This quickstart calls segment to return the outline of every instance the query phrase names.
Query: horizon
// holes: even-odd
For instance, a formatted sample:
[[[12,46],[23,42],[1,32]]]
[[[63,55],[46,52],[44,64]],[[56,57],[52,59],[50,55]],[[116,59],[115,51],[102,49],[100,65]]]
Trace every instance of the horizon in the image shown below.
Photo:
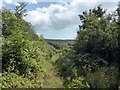
[[[43,38],[46,40],[76,40],[74,39],[49,39]]]

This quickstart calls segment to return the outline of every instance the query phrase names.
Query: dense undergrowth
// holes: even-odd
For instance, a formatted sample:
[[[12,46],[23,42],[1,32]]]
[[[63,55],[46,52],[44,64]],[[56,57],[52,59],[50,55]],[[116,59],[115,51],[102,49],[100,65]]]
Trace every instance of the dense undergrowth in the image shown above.
[[[71,44],[67,43],[63,44],[51,42],[51,44],[46,43],[43,37],[37,35],[33,27],[30,23],[25,21],[23,18],[25,15],[26,9],[24,9],[25,5],[21,2],[20,6],[16,6],[14,13],[7,9],[3,9],[2,14],[3,19],[2,24],[3,25],[2,32],[2,37],[1,35],[2,41],[1,43],[2,47],[2,75],[1,80],[2,82],[0,86],[3,88],[65,88],[63,87],[72,88],[117,88],[120,84],[119,80],[120,70],[120,33],[120,25],[118,21],[117,17],[119,17],[119,13],[110,14],[106,14],[106,11],[99,6],[94,9],[90,9],[89,12],[85,11],[82,15],[79,15],[82,25],[79,26],[80,28],[77,35],[76,42]]]
[[[2,88],[41,88],[43,85],[43,81],[45,70],[46,72],[45,66],[50,64],[49,62],[54,54],[57,52],[53,47],[45,42],[43,37],[39,37],[35,32],[34,29],[31,24],[25,21],[22,17],[23,17],[21,12],[26,11],[24,10],[26,9],[22,10],[25,6],[22,2],[21,6],[16,7],[16,12],[14,13],[6,9],[3,9],[2,14],[3,19],[2,26],[3,24],[2,33]],[[52,66],[47,66],[50,68],[52,68]],[[18,10],[22,9],[21,10],[21,11]],[[50,78],[45,78],[48,79]],[[45,87],[47,87],[46,85]]]
[[[111,14],[106,14],[106,10],[105,10],[99,6],[97,8],[91,9],[87,12],[88,11],[83,12],[83,14],[79,15],[80,19],[82,23],[83,24],[79,25],[79,30],[77,36],[76,41],[73,48],[65,55],[60,57],[56,62],[57,65],[56,66],[60,72],[61,76],[64,78],[65,82],[65,86],[69,88],[77,88],[75,87],[84,88],[109,88],[118,88],[118,87],[120,84],[119,78],[120,72],[120,41],[120,24],[119,22],[120,14],[118,11],[120,10],[118,7],[117,11]],[[118,19],[116,18],[119,17]]]

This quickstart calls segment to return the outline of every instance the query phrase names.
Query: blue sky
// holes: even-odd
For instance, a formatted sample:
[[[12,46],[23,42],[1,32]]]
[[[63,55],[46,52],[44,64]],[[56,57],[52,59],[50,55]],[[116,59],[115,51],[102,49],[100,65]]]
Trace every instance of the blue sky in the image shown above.
[[[52,39],[75,39],[75,38],[77,34],[78,26],[80,23],[78,15],[82,13],[83,11],[94,8],[99,5],[102,4],[102,7],[108,10],[108,12],[114,11],[117,8],[118,0],[111,0],[107,1],[103,0],[71,0],[70,2],[66,2],[63,0],[60,3],[60,0],[57,2],[55,0],[50,2],[46,1],[46,2],[34,0],[26,0],[25,3],[27,4],[26,8],[28,12],[27,12],[28,14],[24,19],[29,22],[33,25],[35,29],[37,34],[39,35],[43,35],[45,37],[43,38]],[[5,0],[2,4],[2,6],[13,11],[13,9],[15,6],[16,5],[20,5],[17,2],[20,0]]]

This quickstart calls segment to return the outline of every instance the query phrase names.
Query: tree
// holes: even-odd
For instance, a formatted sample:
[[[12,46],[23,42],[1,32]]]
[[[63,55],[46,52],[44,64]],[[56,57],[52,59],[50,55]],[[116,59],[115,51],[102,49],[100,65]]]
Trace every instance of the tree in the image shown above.
[[[119,0],[118,5],[117,11],[118,19],[118,23],[120,23],[120,2]]]
[[[107,11],[102,8],[101,9],[101,5],[97,6],[99,7],[93,9],[89,9],[89,13],[86,11],[84,11],[82,15],[79,15],[81,23],[83,24],[81,25],[79,25],[79,29],[81,30],[86,28],[87,24],[87,22],[88,24],[90,20],[91,22],[91,18],[89,17],[94,17],[94,16],[100,19],[100,18],[104,17],[103,16],[106,12]],[[78,33],[79,33],[79,32],[78,31]]]
[[[82,25],[79,26],[81,27],[80,30],[78,32],[76,43],[75,47],[74,48],[76,52],[76,53],[80,54],[78,53],[89,53],[97,56],[106,60],[110,63],[117,62],[118,60],[118,51],[119,53],[118,48],[119,48],[118,45],[118,39],[117,41],[118,34],[117,32],[118,28],[116,22],[114,22],[110,19],[112,19],[112,16],[108,15],[105,15],[105,11],[106,10],[102,9],[99,5],[97,9],[93,9],[91,10],[90,8],[89,12],[83,12],[83,15],[79,15],[81,22],[82,20]],[[108,18],[109,17],[111,18]]]
[[[119,51],[118,56],[119,54],[118,58],[119,56],[118,61],[118,65],[119,77],[120,80],[120,0],[118,3],[117,14],[118,18],[117,22],[118,28],[118,39],[119,49],[118,49]],[[120,85],[120,82],[119,83]]]
[[[25,14],[27,10],[25,9],[26,5],[23,3],[18,3],[20,4],[16,6],[15,9],[15,15],[20,18],[21,18],[27,15],[28,14]]]
[[[41,83],[43,71],[43,66],[46,65],[42,63],[46,62],[44,61],[50,58],[50,53],[51,55],[53,47],[45,43],[44,39],[39,37],[38,36],[35,32],[35,31],[32,25],[24,20],[22,16],[25,14],[21,12],[23,11],[24,13],[24,9],[23,6],[20,10],[18,7],[18,12],[16,8],[16,13],[11,12],[10,10],[4,9],[3,8],[2,15],[2,26],[3,24],[2,33],[2,38],[3,36],[2,45],[2,67],[3,65],[2,72],[2,76],[3,74],[2,81],[2,85],[4,88],[21,87],[19,86],[27,87],[31,88],[31,87],[35,88],[39,88],[41,87]],[[17,80],[20,79],[20,81]],[[17,78],[12,78],[15,77]],[[23,78],[23,82],[22,80]]]

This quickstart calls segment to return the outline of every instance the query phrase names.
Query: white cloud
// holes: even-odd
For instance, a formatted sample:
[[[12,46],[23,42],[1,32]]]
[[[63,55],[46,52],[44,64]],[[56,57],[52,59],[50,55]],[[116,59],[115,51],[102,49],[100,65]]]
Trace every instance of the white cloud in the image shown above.
[[[17,2],[26,2],[34,4],[35,4],[40,0],[4,0],[1,2],[5,2],[9,4],[15,4]]]
[[[97,0],[100,2],[119,2],[120,0]]]
[[[2,8],[2,1],[0,1],[0,11]]]
[[[27,2],[35,4],[37,3],[37,0],[24,0],[24,2]]]
[[[29,10],[28,15],[29,16],[25,17],[25,21],[26,20],[30,22],[34,25],[37,30],[57,30],[64,29],[70,27],[75,26],[79,24],[79,19],[78,14],[80,14],[81,10],[82,12],[84,7],[84,10],[93,5],[97,3],[97,1],[96,0],[92,0],[90,3],[89,0],[75,0],[69,3],[66,2],[62,3],[62,1],[60,5],[60,3],[58,4],[52,4],[48,7],[40,8],[34,9],[36,10],[30,11]]]
[[[20,6],[20,4],[16,2],[14,3],[16,6]]]
[[[2,1],[5,2],[9,4],[12,4],[13,2],[13,0],[6,0]]]
[[[106,0],[72,0],[72,1],[68,3],[69,2],[63,2],[68,0],[62,0],[63,1],[58,3],[60,4],[52,4],[48,7],[41,8],[37,8],[34,10],[28,12],[28,16],[24,18],[26,19],[24,20],[26,20],[32,23],[37,30],[51,30],[49,29],[56,30],[64,29],[66,28],[78,25],[79,23],[79,19],[78,14],[82,13],[81,12],[90,8],[93,8],[98,5],[98,2],[113,2],[113,0],[108,0],[110,1]],[[26,0],[22,0],[22,2],[27,2],[36,4],[38,2],[42,2],[43,0]],[[19,0],[4,0],[8,3],[12,3],[16,5],[17,5],[19,4],[14,1],[21,1]],[[118,2],[120,0],[114,0],[114,2]],[[111,10],[115,8],[110,6]],[[55,0],[58,1],[59,1],[61,0]],[[44,0],[45,1],[46,1],[48,0]],[[54,0],[52,0],[54,1],[56,1]]]
[[[45,8],[37,8],[36,10],[30,11],[28,12],[28,16],[24,18],[26,19],[26,20],[31,22],[35,27],[38,30],[48,30],[52,29],[55,30],[67,28],[68,26],[75,25],[78,23],[78,20],[76,16],[77,15],[76,12],[77,9],[72,7],[75,7],[71,5],[72,3],[69,4],[65,3],[63,4],[65,5],[58,4],[54,5],[56,4],[51,4],[48,8],[44,7]]]
[[[5,2],[11,4],[14,2],[24,2],[35,3],[36,4],[38,2],[69,2],[73,1],[73,0],[3,0],[3,2]],[[119,2],[120,0],[74,0],[74,1],[77,1],[87,3],[100,2]],[[1,0],[1,1],[2,1],[2,0]]]

